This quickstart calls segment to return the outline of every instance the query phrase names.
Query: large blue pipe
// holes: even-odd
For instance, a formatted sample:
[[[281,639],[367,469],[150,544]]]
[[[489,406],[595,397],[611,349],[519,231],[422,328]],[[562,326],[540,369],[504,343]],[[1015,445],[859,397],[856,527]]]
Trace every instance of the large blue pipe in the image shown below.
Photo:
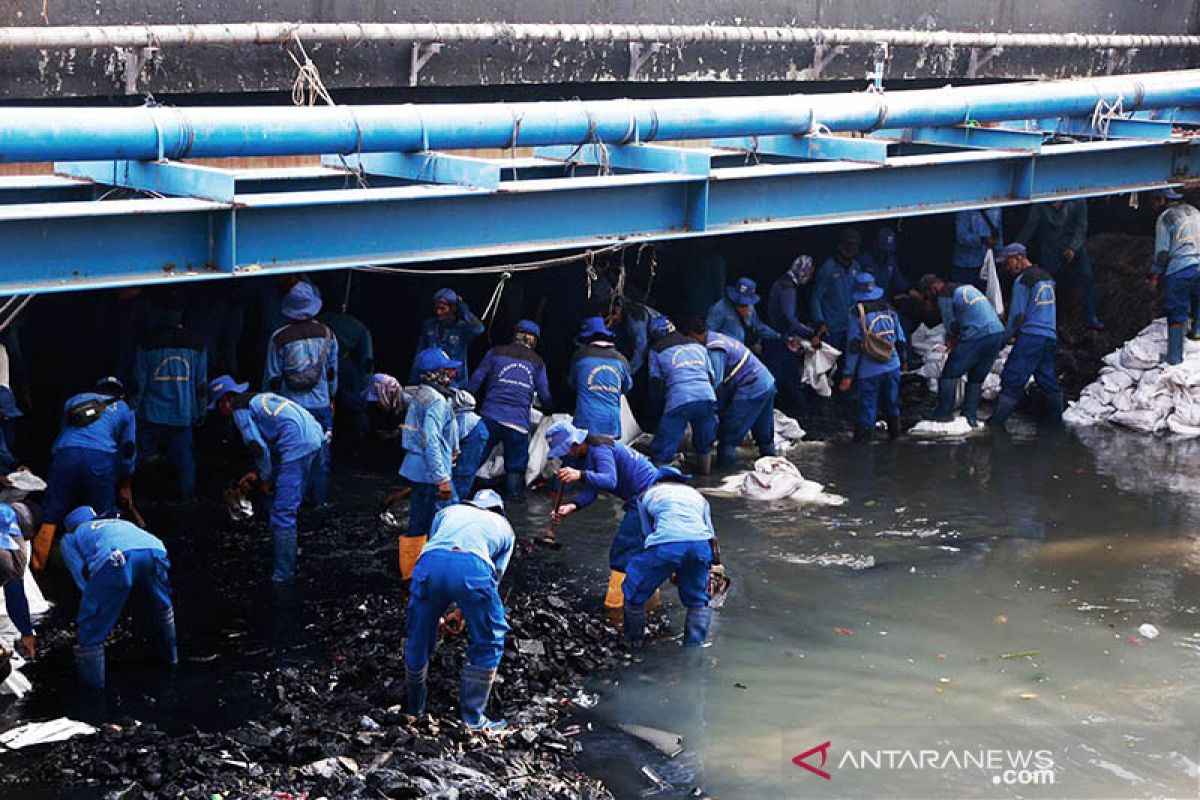
[[[512,146],[573,145],[595,140],[616,143],[805,133],[820,126],[836,132],[951,125],[973,120],[983,122],[1064,116],[1090,116],[1100,102],[1122,104],[1124,110],[1200,105],[1200,70],[1081,79],[873,93],[581,102],[293,107],[99,108],[0,108],[0,162],[277,156],[302,154],[502,148]]]

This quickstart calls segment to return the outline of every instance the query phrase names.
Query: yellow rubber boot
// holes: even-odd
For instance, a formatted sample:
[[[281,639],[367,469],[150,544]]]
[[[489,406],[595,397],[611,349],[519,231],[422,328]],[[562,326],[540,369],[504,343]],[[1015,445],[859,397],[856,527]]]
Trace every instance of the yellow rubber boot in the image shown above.
[[[35,537],[32,544],[31,565],[35,571],[41,571],[47,564],[54,540],[57,526],[51,523],[43,523]]]
[[[604,603],[605,609],[610,611],[623,610],[624,598],[622,587],[623,582],[625,578],[625,573],[614,570],[611,570]]]
[[[419,536],[415,537],[401,536],[399,540],[399,565],[402,579],[406,581],[411,579],[412,574],[422,549],[427,541],[428,536]]]

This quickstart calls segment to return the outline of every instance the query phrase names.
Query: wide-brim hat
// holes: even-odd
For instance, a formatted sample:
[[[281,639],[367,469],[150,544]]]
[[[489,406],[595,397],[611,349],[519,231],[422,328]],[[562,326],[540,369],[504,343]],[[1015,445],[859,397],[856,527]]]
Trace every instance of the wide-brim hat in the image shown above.
[[[208,409],[211,410],[215,408],[220,398],[227,394],[231,393],[240,394],[248,390],[250,383],[239,383],[231,376],[226,374],[215,378],[209,385],[209,400]]]
[[[587,431],[576,427],[569,421],[563,420],[553,425],[547,430],[546,435],[548,446],[547,458],[561,459],[568,454],[572,446],[582,443],[587,437]]]
[[[426,348],[418,353],[415,360],[416,371],[420,373],[430,372],[441,369],[460,369],[461,362],[451,359],[447,353],[440,348]]]
[[[300,321],[314,317],[320,312],[322,305],[321,299],[315,288],[307,282],[299,281],[284,295],[281,305],[281,314],[287,319],[294,321]]]
[[[751,279],[743,277],[738,280],[737,283],[726,288],[727,296],[735,305],[748,306],[753,306],[760,302],[761,298],[756,293],[756,283]]]

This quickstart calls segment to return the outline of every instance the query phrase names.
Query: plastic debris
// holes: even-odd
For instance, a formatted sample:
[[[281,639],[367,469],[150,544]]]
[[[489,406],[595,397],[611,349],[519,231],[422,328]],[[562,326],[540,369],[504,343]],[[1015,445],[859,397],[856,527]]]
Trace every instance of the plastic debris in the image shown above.
[[[1143,623],[1138,629],[1139,634],[1146,639],[1152,640],[1158,637],[1160,632],[1157,627],[1149,623]]]
[[[64,717],[42,722],[32,722],[11,729],[0,734],[0,746],[8,749],[15,750],[35,745],[64,741],[77,736],[86,736],[95,734],[98,730],[90,725]]]
[[[999,658],[1008,660],[1013,659],[1028,658],[1035,657],[1039,654],[1039,650],[1027,650],[1015,652],[1005,653],[1000,655]]]
[[[655,728],[636,724],[619,724],[618,728],[625,733],[646,742],[669,758],[672,758],[683,751],[683,737],[679,734]]]
[[[961,437],[983,432],[987,430],[982,426],[973,429],[964,417],[956,416],[951,422],[940,422],[932,420],[922,420],[916,423],[909,431],[909,435],[920,438],[956,437]]]

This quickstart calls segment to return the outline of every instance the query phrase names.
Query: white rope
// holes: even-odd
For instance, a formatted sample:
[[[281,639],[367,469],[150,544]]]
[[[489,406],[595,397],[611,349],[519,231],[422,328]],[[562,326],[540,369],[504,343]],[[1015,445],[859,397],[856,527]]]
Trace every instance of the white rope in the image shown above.
[[[16,319],[24,309],[33,299],[34,295],[24,295],[23,297],[19,296],[14,297],[10,300],[16,300],[20,298],[19,304],[0,324],[0,333],[3,333]],[[6,303],[4,307],[0,310],[0,315],[3,315],[11,303]]]
[[[626,244],[618,244],[598,249],[591,249],[572,255],[526,263],[433,270],[426,268],[415,268],[374,266],[354,267],[355,271],[378,274],[415,275],[423,276],[442,275],[484,275],[529,272],[572,264],[581,261],[588,261],[591,279],[597,278],[589,262],[596,256],[626,248]]]
[[[285,50],[298,70],[293,83],[292,92],[292,100],[294,105],[301,106],[316,106],[318,99],[331,106],[336,105],[323,82],[318,68],[308,55],[298,35],[293,33],[293,42],[303,58],[303,63],[290,48]]]
[[[481,321],[485,322],[490,335],[492,322],[497,314],[500,306],[500,300],[507,282],[512,278],[513,274],[510,270],[502,273],[500,278],[484,310],[480,316]]]
[[[1099,99],[1093,111],[1091,122],[1091,129],[1103,139],[1108,139],[1111,120],[1115,118],[1123,118],[1124,114],[1123,105],[1123,96],[1119,96],[1115,102],[1109,103],[1103,98]]]

